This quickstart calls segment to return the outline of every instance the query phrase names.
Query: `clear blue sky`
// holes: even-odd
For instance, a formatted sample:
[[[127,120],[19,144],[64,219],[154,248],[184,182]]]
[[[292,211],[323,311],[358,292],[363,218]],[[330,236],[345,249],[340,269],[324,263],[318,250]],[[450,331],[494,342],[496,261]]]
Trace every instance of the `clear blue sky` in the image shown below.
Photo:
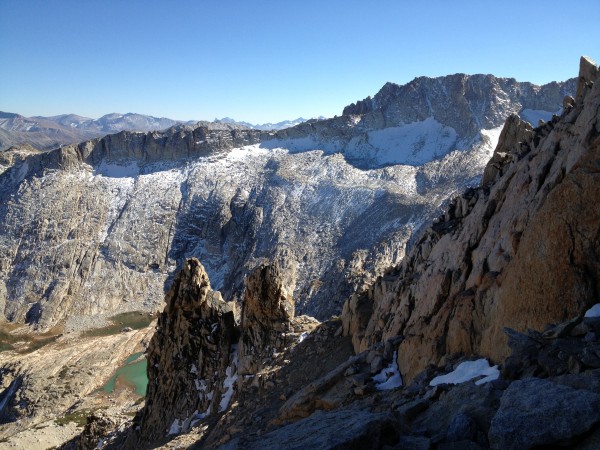
[[[179,119],[207,119],[227,116],[256,123],[294,118],[341,114],[343,106],[377,92],[387,80],[402,84],[418,76],[437,76],[455,73],[490,73],[540,84],[553,80],[563,80],[576,75],[580,55],[586,54],[600,61],[600,0],[556,1],[429,1],[277,0],[182,1],[168,0],[0,0],[0,110],[35,116],[74,113],[95,118],[110,112],[136,112]]]

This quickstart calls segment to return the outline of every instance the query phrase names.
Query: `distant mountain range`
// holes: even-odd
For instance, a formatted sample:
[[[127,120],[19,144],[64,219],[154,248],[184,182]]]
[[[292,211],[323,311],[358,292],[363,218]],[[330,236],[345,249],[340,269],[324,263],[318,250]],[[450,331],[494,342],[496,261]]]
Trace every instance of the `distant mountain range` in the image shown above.
[[[301,117],[294,120],[287,120],[275,123],[256,124],[252,124],[248,122],[241,121],[237,121],[231,118],[227,117],[220,119],[215,119],[214,122],[217,123],[222,123],[233,124],[243,126],[251,129],[264,130],[279,130],[292,127],[311,120],[322,120],[326,118],[323,116],[319,116],[318,118],[306,119]]]
[[[48,117],[40,116],[27,117],[14,113],[0,111],[0,151],[19,144],[28,144],[43,150],[55,148],[61,145],[75,143],[123,131],[138,131],[143,132],[164,130],[176,125],[195,125],[198,121],[182,121],[162,117],[160,118],[141,114],[131,113],[124,114],[116,113],[107,114],[97,119],[93,119],[73,114],[66,114]],[[279,130],[297,125],[307,120],[302,118],[275,123],[257,124],[242,122],[227,117],[222,119],[215,119],[214,123],[225,123],[258,130]]]

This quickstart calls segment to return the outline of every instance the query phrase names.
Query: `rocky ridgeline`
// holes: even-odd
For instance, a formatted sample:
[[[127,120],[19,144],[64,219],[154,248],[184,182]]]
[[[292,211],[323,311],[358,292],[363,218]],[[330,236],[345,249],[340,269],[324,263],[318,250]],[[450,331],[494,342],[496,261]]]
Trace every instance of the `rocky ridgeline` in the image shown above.
[[[477,75],[456,74],[438,78],[420,77],[402,86],[388,82],[373,98],[369,97],[344,108],[343,115],[364,115],[363,122],[377,124],[379,128],[395,126],[403,122],[407,123],[425,120],[429,117],[435,117],[438,121],[455,129],[460,136],[472,136],[480,130],[494,128],[502,124],[508,115],[518,113],[525,109],[549,111],[557,111],[564,97],[575,91],[575,78],[563,83],[554,82],[541,86],[525,82],[518,82],[512,78],[499,78],[492,75]]]
[[[49,117],[26,117],[13,113],[0,112],[0,151],[7,149],[15,145],[28,144],[40,149],[53,149],[62,145],[66,145],[104,136],[109,133],[116,133],[122,131],[142,131],[163,130],[183,123],[182,122],[165,118],[160,118],[132,113],[122,114],[114,113],[105,115],[98,119],[92,119],[72,114],[67,114]],[[186,122],[190,126],[196,122]]]
[[[534,129],[513,116],[506,122],[496,151],[485,172],[482,187],[468,190],[452,201],[447,211],[424,235],[399,266],[380,279],[367,291],[353,295],[344,307],[344,332],[351,335],[357,352],[394,336],[405,337],[398,347],[398,366],[408,381],[429,364],[438,364],[452,354],[481,354],[499,362],[509,353],[503,328],[507,326],[523,332],[526,328],[541,329],[545,324],[568,319],[597,302],[600,289],[599,241],[600,209],[594,207],[600,197],[600,179],[598,162],[600,158],[599,123],[600,85],[597,81],[598,69],[589,59],[582,58],[576,99],[565,99],[565,112]]]

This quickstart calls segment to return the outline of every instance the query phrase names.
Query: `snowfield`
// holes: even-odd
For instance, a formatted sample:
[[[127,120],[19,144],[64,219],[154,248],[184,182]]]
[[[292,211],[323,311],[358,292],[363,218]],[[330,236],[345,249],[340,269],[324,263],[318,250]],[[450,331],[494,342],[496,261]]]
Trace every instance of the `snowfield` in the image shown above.
[[[418,166],[443,156],[455,149],[455,145],[457,141],[457,133],[453,128],[444,126],[431,117],[423,121],[396,127],[391,127],[379,130],[369,131],[364,138],[352,139],[345,154],[352,158],[373,158],[375,165],[384,165],[401,164]]]

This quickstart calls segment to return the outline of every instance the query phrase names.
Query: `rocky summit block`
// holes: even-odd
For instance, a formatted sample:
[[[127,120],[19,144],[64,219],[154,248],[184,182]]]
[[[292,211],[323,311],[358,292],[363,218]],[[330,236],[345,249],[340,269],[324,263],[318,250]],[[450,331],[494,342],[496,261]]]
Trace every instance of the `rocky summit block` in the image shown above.
[[[241,327],[243,331],[239,348],[239,375],[254,375],[260,370],[262,360],[272,357],[274,353],[280,352],[290,342],[286,342],[286,332],[292,331],[291,322],[294,317],[294,303],[291,295],[284,286],[284,281],[279,267],[275,265],[264,265],[257,268],[246,280],[246,288],[242,305]]]

